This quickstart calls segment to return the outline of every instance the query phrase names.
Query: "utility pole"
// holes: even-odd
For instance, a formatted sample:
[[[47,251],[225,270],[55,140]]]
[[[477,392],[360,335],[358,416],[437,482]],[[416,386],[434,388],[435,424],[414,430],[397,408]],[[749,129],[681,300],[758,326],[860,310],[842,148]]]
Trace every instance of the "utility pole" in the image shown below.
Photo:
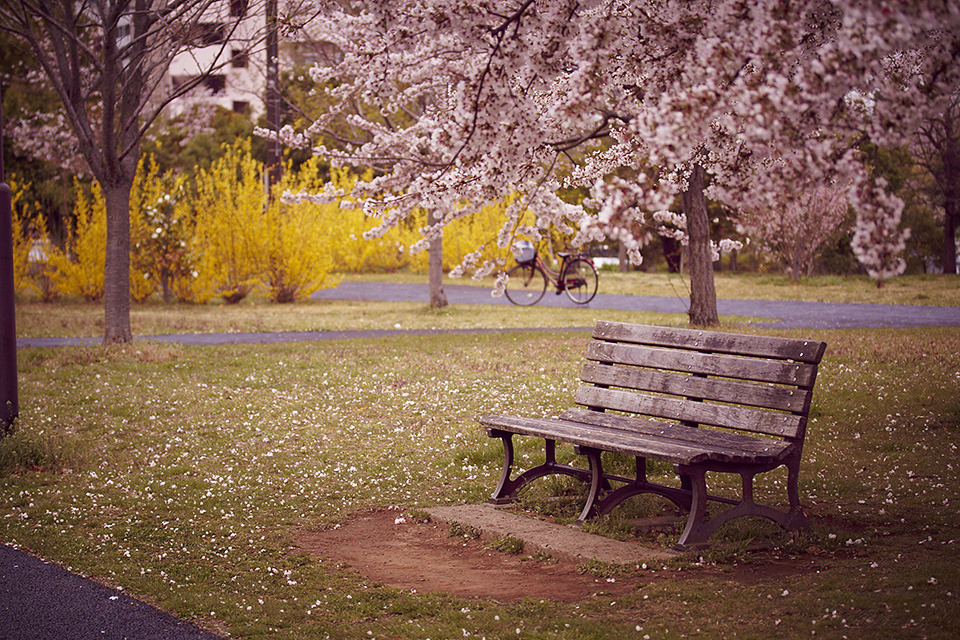
[[[14,421],[19,413],[17,374],[17,356],[14,297],[14,274],[12,220],[12,201],[11,190],[4,180],[2,114],[0,110],[0,437],[7,435],[12,429]],[[2,104],[2,92],[0,92],[0,104]]]

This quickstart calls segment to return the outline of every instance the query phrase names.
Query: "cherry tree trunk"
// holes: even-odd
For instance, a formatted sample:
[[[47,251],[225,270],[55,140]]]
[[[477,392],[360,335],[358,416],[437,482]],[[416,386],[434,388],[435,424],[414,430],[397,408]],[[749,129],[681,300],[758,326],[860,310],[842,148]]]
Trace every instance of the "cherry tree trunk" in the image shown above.
[[[689,240],[689,267],[691,286],[689,317],[691,326],[710,326],[719,324],[710,241],[709,223],[704,192],[704,169],[696,164],[692,170],[686,191],[682,195],[682,205],[687,218],[687,229]]]
[[[106,207],[107,230],[104,293],[104,344],[124,343],[133,340],[130,321],[129,265],[130,259],[130,217],[129,208],[131,184],[121,180],[120,183],[102,184]]]
[[[430,300],[430,309],[436,309],[445,308],[449,303],[442,285],[443,271],[443,262],[442,231],[435,239],[431,241],[428,251],[428,273]],[[437,224],[439,221],[432,212],[428,216],[429,225]]]
[[[951,274],[957,274],[957,260],[956,231],[955,231],[958,214],[956,201],[948,198],[945,204],[944,250],[943,255],[944,269],[944,273]]]

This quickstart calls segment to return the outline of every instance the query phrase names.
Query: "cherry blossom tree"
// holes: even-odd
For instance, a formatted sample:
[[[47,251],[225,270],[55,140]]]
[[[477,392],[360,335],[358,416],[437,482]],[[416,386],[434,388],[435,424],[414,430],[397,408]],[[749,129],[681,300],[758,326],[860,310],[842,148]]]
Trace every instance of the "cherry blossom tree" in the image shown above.
[[[857,208],[857,256],[879,278],[898,272],[898,204],[867,171],[857,145],[864,140],[890,145],[910,137],[924,116],[956,88],[960,9],[950,0],[891,3],[879,0],[790,2],[783,0],[383,0],[375,3],[319,1],[326,13],[320,35],[343,52],[339,65],[313,68],[314,78],[326,88],[334,106],[305,131],[281,131],[286,143],[309,144],[328,123],[359,103],[381,114],[400,114],[411,105],[423,105],[423,112],[411,127],[391,128],[378,119],[351,114],[350,123],[369,132],[368,140],[343,152],[320,145],[316,151],[343,163],[361,164],[390,159],[391,169],[354,189],[370,213],[382,216],[384,229],[400,223],[419,206],[441,213],[440,226],[510,192],[522,195],[509,210],[496,242],[505,248],[517,234],[538,238],[549,225],[578,230],[580,243],[606,237],[626,243],[633,259],[639,260],[640,241],[628,230],[647,226],[650,214],[681,200],[687,220],[692,283],[690,317],[693,324],[717,323],[705,198],[709,197],[735,208],[762,208],[778,198],[797,198],[815,185],[849,183],[850,200]],[[906,53],[918,56],[924,72],[891,81],[889,62]],[[556,194],[562,188],[588,188],[591,196],[582,205],[566,202]],[[481,277],[503,266],[493,261],[476,269]],[[537,214],[537,226],[519,224],[525,211]]]

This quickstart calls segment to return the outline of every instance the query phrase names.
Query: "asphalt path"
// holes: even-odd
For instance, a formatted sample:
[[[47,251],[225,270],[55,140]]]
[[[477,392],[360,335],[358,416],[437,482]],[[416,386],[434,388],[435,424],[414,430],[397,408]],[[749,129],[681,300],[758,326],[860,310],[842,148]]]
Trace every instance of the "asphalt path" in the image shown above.
[[[859,328],[884,327],[960,326],[960,307],[940,307],[913,305],[868,304],[757,300],[720,299],[717,304],[720,316],[743,316],[761,318],[761,325],[773,328]],[[427,285],[380,282],[347,282],[337,287],[316,292],[312,298],[326,300],[346,299],[378,301],[411,301],[429,303],[429,291]],[[622,295],[598,293],[586,307],[599,310],[640,311],[686,314],[689,308],[689,299],[685,297],[669,297]],[[446,285],[444,289],[450,304],[486,304],[511,305],[505,297],[493,297],[490,289],[466,285]],[[548,291],[537,305],[570,308],[578,306],[563,295]]]
[[[717,301],[719,315],[759,318],[755,325],[773,328],[851,328],[960,326],[960,307],[943,307],[907,305],[806,302],[794,301],[721,299]],[[288,332],[244,332],[209,334],[172,334],[137,336],[138,339],[194,345],[208,345],[332,340],[436,333],[437,330],[386,329],[382,330],[343,330]],[[384,282],[346,282],[334,288],[317,291],[312,297],[318,300],[352,300],[363,301],[430,302],[428,285]],[[599,292],[586,308],[599,310],[646,311],[670,314],[687,314],[689,298],[604,294]],[[489,288],[465,285],[445,285],[444,289],[450,304],[477,304],[512,305],[505,297],[493,297]],[[17,340],[19,348],[99,344],[102,340],[97,337],[68,338],[22,338]],[[578,306],[566,297],[548,291],[538,306],[574,308]],[[443,331],[451,333],[482,333],[500,330],[488,329],[455,329]],[[590,327],[567,327],[576,330],[588,330]],[[524,308],[516,307],[516,313],[523,314]]]
[[[0,545],[0,640],[219,640],[220,636],[212,634],[125,594],[74,574],[58,566],[41,560],[4,545]]]
[[[212,640],[218,637],[140,601],[13,548],[0,543],[0,640],[83,640],[95,638],[109,640]],[[761,319],[759,325],[774,328],[843,328],[960,326],[960,307],[944,307],[725,299],[717,301],[720,316],[743,316]],[[370,330],[364,331],[336,331],[163,335],[137,337],[144,339],[200,345],[326,340],[434,333],[430,330]],[[314,299],[429,302],[427,285],[388,283],[344,283],[337,287],[316,292]],[[600,294],[587,306],[592,309],[686,314],[688,306],[687,298]],[[511,304],[504,298],[493,298],[489,289],[462,285],[444,286],[450,304]],[[100,343],[100,338],[18,339],[20,348]],[[555,307],[575,307],[567,298],[548,293],[539,305]],[[452,330],[458,333],[486,333],[494,329]]]

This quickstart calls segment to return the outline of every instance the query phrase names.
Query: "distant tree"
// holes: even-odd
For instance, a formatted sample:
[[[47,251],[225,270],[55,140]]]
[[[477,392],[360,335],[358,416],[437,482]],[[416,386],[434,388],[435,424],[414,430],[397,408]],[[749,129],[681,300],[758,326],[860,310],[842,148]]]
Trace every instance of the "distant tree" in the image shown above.
[[[847,218],[848,204],[842,189],[818,187],[793,199],[783,202],[773,211],[745,211],[739,218],[750,235],[768,252],[777,258],[787,270],[791,279],[797,281],[803,275],[811,275],[815,260],[820,250]]]
[[[960,213],[960,96],[954,94],[944,105],[943,109],[928,116],[918,127],[914,149],[918,162],[932,177],[936,186],[934,201],[944,209],[944,235],[942,259],[944,273],[957,274],[957,247],[956,228]]]
[[[73,208],[73,176],[90,176],[76,145],[76,139],[65,120],[59,97],[49,84],[30,53],[22,48],[14,37],[0,29],[0,85],[3,97],[4,161],[9,173],[12,169],[27,190],[21,195],[38,203],[37,212],[47,212],[51,235],[62,243],[65,229],[63,222],[69,218]],[[57,140],[59,144],[54,149],[43,145],[47,140]]]
[[[195,89],[216,69],[230,63],[231,55],[225,44],[244,18],[230,11],[232,3],[215,0],[4,0],[0,5],[0,29],[12,35],[33,55],[44,75],[63,103],[65,120],[77,140],[77,148],[103,191],[107,214],[107,241],[104,294],[104,343],[131,341],[129,274],[130,248],[130,193],[145,133],[170,101]],[[172,88],[164,77],[175,55],[206,43],[198,41],[205,25],[214,22],[222,26],[224,36],[213,45],[217,54],[190,79]],[[258,46],[257,36],[250,37],[250,47]],[[61,141],[47,138],[44,142],[55,146]]]
[[[875,279],[889,278],[903,268],[895,250],[901,245],[900,204],[867,172],[856,143],[866,138],[887,146],[912,135],[926,114],[957,87],[960,15],[953,0],[923,0],[907,3],[867,0],[744,2],[740,0],[541,0],[383,0],[346,12],[341,3],[327,0],[321,35],[339,48],[343,58],[336,66],[313,68],[314,79],[331,95],[333,108],[306,131],[315,140],[328,123],[359,103],[374,108],[350,120],[369,131],[369,139],[343,153],[324,147],[319,152],[348,163],[390,160],[390,171],[358,186],[357,194],[380,194],[367,206],[382,213],[386,225],[397,224],[419,208],[446,212],[444,222],[469,214],[510,192],[523,196],[508,213],[497,242],[506,247],[518,232],[537,235],[550,225],[581,229],[580,241],[610,239],[628,242],[629,253],[639,260],[640,242],[627,231],[653,212],[668,209],[679,195],[686,213],[691,281],[690,321],[695,324],[717,323],[706,196],[736,208],[767,206],[774,198],[798,197],[817,184],[851,184],[848,196],[858,216],[853,248]],[[921,51],[925,72],[914,78],[887,79],[888,61],[905,51]],[[415,125],[393,129],[380,118],[399,115],[412,103],[425,106]],[[583,205],[566,202],[556,195],[561,186],[589,188],[590,196]],[[538,216],[538,228],[520,228],[519,216],[530,210]],[[499,265],[487,264],[478,271],[485,274]]]

